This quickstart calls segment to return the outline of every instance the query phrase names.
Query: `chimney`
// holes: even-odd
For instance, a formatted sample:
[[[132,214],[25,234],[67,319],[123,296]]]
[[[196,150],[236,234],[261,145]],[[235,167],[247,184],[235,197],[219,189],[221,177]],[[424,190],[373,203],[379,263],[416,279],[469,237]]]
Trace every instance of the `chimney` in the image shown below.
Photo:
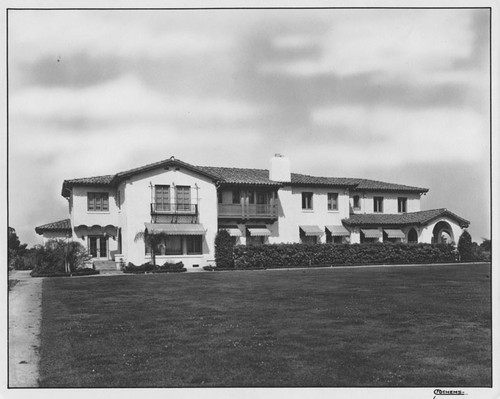
[[[290,160],[286,157],[280,154],[275,154],[271,159],[271,165],[269,173],[270,180],[281,182],[291,182],[291,175]]]

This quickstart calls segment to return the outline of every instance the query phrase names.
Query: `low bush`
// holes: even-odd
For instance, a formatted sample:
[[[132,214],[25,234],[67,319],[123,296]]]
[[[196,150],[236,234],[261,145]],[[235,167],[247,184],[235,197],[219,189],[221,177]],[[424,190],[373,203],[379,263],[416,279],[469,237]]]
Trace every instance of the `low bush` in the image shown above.
[[[173,262],[166,262],[162,265],[155,265],[151,262],[147,262],[139,266],[134,265],[133,263],[129,262],[127,266],[123,267],[123,273],[157,273],[180,272],[184,272],[187,270],[184,266],[183,262],[171,263]]]
[[[157,266],[157,270],[159,271],[172,272],[183,272],[187,270],[184,266],[183,262],[172,263],[170,262],[165,262],[162,266]]]
[[[380,243],[372,244],[275,244],[259,246],[239,246],[234,248],[234,260],[236,269],[264,268],[279,268],[340,265],[377,264],[439,263],[453,262],[457,259],[453,245],[443,244],[430,245],[430,244]]]

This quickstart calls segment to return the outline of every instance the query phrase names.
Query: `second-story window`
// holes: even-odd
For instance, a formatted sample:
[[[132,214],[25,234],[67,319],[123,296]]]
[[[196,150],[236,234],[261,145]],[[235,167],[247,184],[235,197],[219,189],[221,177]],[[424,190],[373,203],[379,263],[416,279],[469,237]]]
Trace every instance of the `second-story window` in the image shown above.
[[[182,210],[189,211],[191,206],[191,187],[189,186],[176,186],[176,198],[177,210]]]
[[[407,198],[405,197],[398,197],[398,211],[399,213],[403,213],[407,212]]]
[[[337,211],[338,209],[338,193],[328,193],[328,210],[333,211]]]
[[[359,209],[361,208],[360,203],[360,197],[359,195],[355,195],[354,197],[353,195],[353,208],[355,209]]]
[[[313,193],[311,192],[302,192],[302,209],[307,210],[312,210],[313,208]]]
[[[155,206],[157,211],[169,211],[170,209],[170,187],[167,185],[155,185]]]
[[[373,197],[373,202],[374,208],[373,206],[373,211],[377,213],[382,213],[383,211],[383,197]]]
[[[88,192],[87,195],[88,211],[99,212],[104,212],[109,211],[109,194],[101,192]]]
[[[223,203],[223,198],[222,191],[218,190],[220,191],[217,191],[217,195],[218,203],[221,204]]]

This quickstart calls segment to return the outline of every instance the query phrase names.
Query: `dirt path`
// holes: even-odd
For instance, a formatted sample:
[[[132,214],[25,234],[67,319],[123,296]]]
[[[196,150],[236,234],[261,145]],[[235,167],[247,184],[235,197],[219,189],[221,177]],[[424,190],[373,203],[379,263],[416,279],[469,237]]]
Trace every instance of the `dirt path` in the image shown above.
[[[9,334],[8,338],[9,348],[9,380],[8,384],[9,388],[32,387],[38,387],[38,360],[39,336],[41,319],[42,278],[31,278],[28,271],[14,271],[9,274],[9,280],[19,280],[15,286],[9,291]]]

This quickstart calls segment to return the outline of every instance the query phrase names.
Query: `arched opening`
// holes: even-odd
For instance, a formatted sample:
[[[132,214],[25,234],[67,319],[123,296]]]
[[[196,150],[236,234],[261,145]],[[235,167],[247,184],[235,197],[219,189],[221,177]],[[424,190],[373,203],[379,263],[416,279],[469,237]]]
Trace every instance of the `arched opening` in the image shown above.
[[[455,241],[454,239],[453,232],[451,227],[448,223],[444,221],[440,221],[435,226],[434,225],[432,243],[446,243],[450,244]]]
[[[411,243],[418,243],[418,235],[415,229],[416,228],[411,228],[408,233],[408,242]]]

